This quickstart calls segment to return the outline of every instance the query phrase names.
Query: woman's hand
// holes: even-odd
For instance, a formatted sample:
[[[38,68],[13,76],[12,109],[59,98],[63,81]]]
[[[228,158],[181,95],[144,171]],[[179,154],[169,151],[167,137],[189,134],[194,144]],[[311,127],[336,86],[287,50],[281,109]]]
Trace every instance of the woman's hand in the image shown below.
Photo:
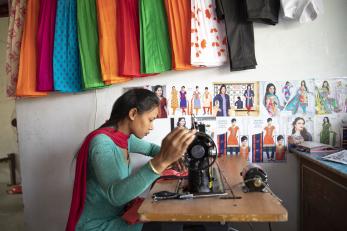
[[[190,130],[181,127],[177,127],[170,133],[166,136],[162,142],[160,153],[153,158],[151,162],[154,168],[160,173],[165,170],[168,166],[182,158],[186,151],[186,150],[193,140],[194,140],[196,131],[194,130]]]

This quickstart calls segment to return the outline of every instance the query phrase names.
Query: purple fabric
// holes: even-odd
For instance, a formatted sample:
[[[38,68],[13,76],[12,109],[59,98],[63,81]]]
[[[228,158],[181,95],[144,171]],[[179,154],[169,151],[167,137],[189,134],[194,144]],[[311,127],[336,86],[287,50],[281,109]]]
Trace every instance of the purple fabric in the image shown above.
[[[36,87],[38,91],[53,91],[53,50],[54,38],[55,24],[56,12],[57,0],[41,0],[40,5],[38,22],[37,41],[37,85]]]

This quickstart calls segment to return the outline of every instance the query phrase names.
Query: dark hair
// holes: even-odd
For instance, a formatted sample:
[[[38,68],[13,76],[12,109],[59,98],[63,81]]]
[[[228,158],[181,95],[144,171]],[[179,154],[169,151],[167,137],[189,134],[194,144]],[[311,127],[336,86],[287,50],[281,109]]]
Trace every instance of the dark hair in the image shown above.
[[[273,85],[274,89],[274,93],[272,94],[276,95],[276,87],[273,83],[269,83],[268,85],[267,83],[266,90],[264,98],[264,104],[266,107],[266,102],[267,94],[269,94],[269,90],[271,86],[272,87]]]
[[[272,121],[272,118],[268,118],[267,121],[268,122]]]
[[[248,86],[251,91],[251,84],[247,84],[246,89],[247,90],[248,90]]]
[[[236,120],[234,117],[231,121],[232,123],[237,121]]]
[[[283,135],[278,135],[277,137],[277,141],[279,141],[283,139],[284,139]]]
[[[208,90],[208,87],[205,87],[205,90]]]
[[[155,92],[160,88],[161,88],[163,92],[163,87],[160,85],[156,85],[154,88],[154,92]],[[163,93],[162,91],[162,95],[163,97]]]
[[[239,96],[236,98],[239,100],[241,100],[241,97]]]
[[[135,88],[129,90],[119,97],[115,102],[113,106],[109,120],[104,123],[101,127],[117,126],[118,122],[124,119],[128,116],[129,112],[132,108],[136,108],[139,114],[152,110],[154,108],[159,106],[159,99],[154,92],[146,89],[140,88]]]
[[[300,86],[301,88],[301,84],[304,83],[305,90],[308,92],[307,85],[306,87],[306,82],[307,81],[303,80],[300,82]]]
[[[226,91],[226,85],[224,84],[222,84],[219,89],[219,94],[223,94],[221,92],[222,88],[225,88]],[[226,95],[226,92],[225,93]]]
[[[196,86],[196,89],[200,87],[198,86]]]
[[[242,136],[241,138],[241,142],[244,142],[242,141],[248,140],[247,136]]]
[[[300,131],[301,136],[303,137],[305,141],[309,141],[310,140],[310,136],[311,136],[308,132],[305,127],[304,127],[302,131]],[[292,134],[295,134],[295,125],[299,120],[303,120],[305,125],[305,121],[304,118],[300,117],[298,117],[296,118],[295,119],[292,124],[293,128],[292,130]]]
[[[177,122],[176,124],[178,127],[180,122],[183,118],[185,121],[185,117],[179,117]],[[185,123],[184,128],[186,124],[186,120]]]
[[[324,119],[325,120],[326,119],[328,124],[330,124],[329,118],[328,117],[324,117],[323,119],[323,123],[325,123]]]
[[[322,87],[326,87],[324,85],[325,82],[327,84],[326,89],[327,87],[328,92],[330,92],[330,89],[329,82],[325,80],[324,82],[323,80]]]

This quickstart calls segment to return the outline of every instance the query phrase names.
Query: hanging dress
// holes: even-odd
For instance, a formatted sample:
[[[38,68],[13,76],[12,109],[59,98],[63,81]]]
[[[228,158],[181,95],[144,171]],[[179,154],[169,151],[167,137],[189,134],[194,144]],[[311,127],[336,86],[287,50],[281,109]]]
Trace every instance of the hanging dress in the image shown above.
[[[228,128],[229,133],[230,131],[228,138],[227,146],[230,147],[239,147],[238,139],[237,134],[239,130],[239,127],[237,126],[232,126]]]
[[[227,47],[226,49],[227,42],[225,30],[221,21],[217,18],[215,10],[215,0],[207,0],[203,1],[197,0],[191,0],[191,64],[197,66],[204,66],[209,67],[220,66],[226,63],[227,59]]]
[[[53,50],[55,27],[56,14],[57,0],[40,0],[40,6],[38,22],[37,41],[37,91],[54,91],[53,74]]]
[[[168,32],[166,15],[163,2],[155,0],[140,0],[139,10],[140,14],[140,52],[141,68],[141,72],[146,74],[163,72],[171,69],[171,50],[169,40],[169,34]]]
[[[268,127],[268,126],[264,128],[265,132],[266,132],[264,136],[264,145],[262,146],[267,147],[273,147],[275,144],[273,137],[273,132],[275,129],[275,127],[273,126]]]
[[[68,93],[81,91],[82,86],[80,60],[77,33],[77,4],[76,0],[57,0],[57,5],[56,20],[54,41],[53,62],[53,68],[54,90]]]
[[[190,63],[190,44],[191,36],[190,32],[191,22],[191,4],[189,0],[164,0],[168,22],[168,26],[171,44],[172,56],[172,68],[175,70],[185,70],[193,68]]]
[[[224,20],[227,36],[230,66],[230,71],[242,70],[249,69],[254,69],[257,64],[255,56],[253,23],[247,20],[247,13],[245,7],[244,1],[236,0],[216,0],[217,9],[216,9],[218,17],[219,18]]]
[[[140,73],[140,39],[139,16],[139,0],[122,0],[117,2],[117,10],[116,14],[117,18],[117,36],[118,54],[118,58],[119,76],[141,77],[148,76],[150,75]]]
[[[82,85],[84,89],[96,88],[103,87],[104,84],[101,78],[100,69],[100,60],[99,56],[98,35],[97,20],[96,9],[96,5],[95,1],[91,0],[77,0],[77,14],[78,36],[79,47],[81,64],[82,74]]]
[[[128,77],[123,77],[119,76],[118,66],[117,43],[117,35],[116,37],[117,29],[117,21],[116,13],[117,1],[113,0],[96,0],[97,10],[98,27],[99,35],[100,61],[101,65],[102,79],[106,84],[111,84],[124,82],[132,79]]]
[[[37,58],[36,47],[36,35],[38,26],[39,6],[39,1],[35,0],[27,0],[27,12],[25,17],[21,48],[20,55],[20,60],[18,76],[18,80],[16,90],[16,96],[44,96],[48,94],[44,92],[38,92],[36,89],[36,62]]]
[[[14,97],[16,94],[16,88],[18,77],[20,54],[21,44],[23,32],[25,15],[26,11],[26,0],[21,0],[17,1],[11,1],[11,5],[9,15],[9,24],[7,41],[6,50],[6,72],[7,76],[6,83],[6,93],[8,97]]]
[[[172,89],[171,94],[171,108],[175,109],[178,108],[178,93],[176,89]]]

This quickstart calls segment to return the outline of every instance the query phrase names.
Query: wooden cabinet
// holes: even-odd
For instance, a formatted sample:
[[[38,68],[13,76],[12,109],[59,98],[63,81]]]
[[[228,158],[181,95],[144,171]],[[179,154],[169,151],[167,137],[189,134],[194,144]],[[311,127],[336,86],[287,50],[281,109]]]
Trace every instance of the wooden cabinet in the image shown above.
[[[301,174],[300,172],[301,177],[300,181],[301,185],[301,193],[300,197],[301,201],[300,208],[301,206],[301,222],[300,226],[302,231],[347,231],[347,178],[344,176],[332,171],[304,158],[301,158],[300,164]]]

